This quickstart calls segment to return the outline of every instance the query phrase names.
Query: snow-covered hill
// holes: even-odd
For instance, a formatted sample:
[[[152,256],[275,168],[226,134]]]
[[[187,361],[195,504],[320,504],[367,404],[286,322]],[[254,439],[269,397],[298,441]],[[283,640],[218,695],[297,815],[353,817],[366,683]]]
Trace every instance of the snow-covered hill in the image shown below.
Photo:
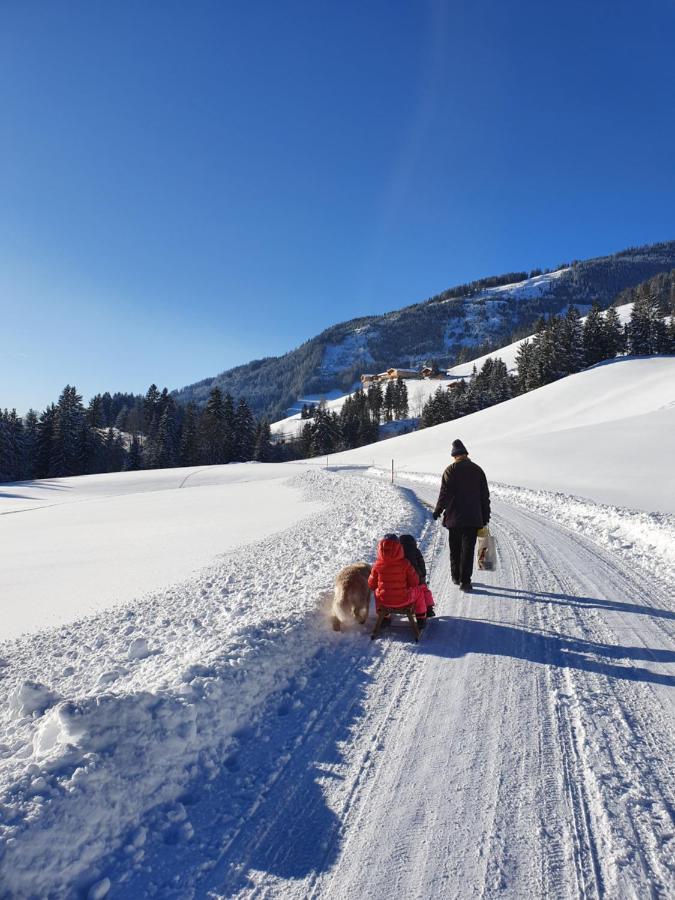
[[[23,620],[33,632],[0,642],[0,897],[208,897],[360,898],[468,896],[495,898],[671,896],[675,890],[674,799],[675,537],[672,461],[675,456],[675,358],[617,359],[461,420],[332,457],[329,472],[314,464],[235,466],[103,476],[6,486],[0,490],[0,597],[2,622]],[[359,626],[335,635],[324,610],[336,570],[360,558],[372,561],[376,539],[389,530],[417,534],[427,560],[438,613],[418,647],[397,627],[375,644]],[[499,563],[496,571],[475,573],[475,594],[459,595],[449,579],[445,533],[428,515],[453,437],[461,436],[491,481]],[[389,485],[371,462],[387,467],[395,457],[397,484]],[[36,630],[51,599],[56,627]],[[119,572],[117,595],[105,591]]]
[[[410,416],[418,418],[425,402],[439,387],[459,378],[469,378],[474,368],[479,371],[488,358],[497,358],[502,359],[511,373],[517,370],[516,359],[520,347],[524,342],[532,339],[532,335],[492,352],[450,368],[447,373],[447,380],[404,380],[408,389]],[[282,435],[287,439],[291,439],[299,434],[304,424],[298,412],[271,425],[272,434]],[[326,408],[339,413],[348,394],[336,397],[332,396],[326,399]],[[616,308],[621,324],[629,323],[633,304],[626,304]],[[315,396],[305,402],[316,402],[322,398]],[[586,321],[583,316],[581,322]],[[494,291],[501,290],[495,287]]]
[[[330,461],[335,464],[374,464],[388,469],[393,458],[399,472],[440,473],[449,462],[449,449],[453,439],[459,436],[493,480],[535,488],[578,494],[597,501],[666,512],[675,512],[675,491],[667,489],[672,485],[672,461],[675,457],[675,357],[618,358],[459,420],[392,439],[386,442],[333,455]]]

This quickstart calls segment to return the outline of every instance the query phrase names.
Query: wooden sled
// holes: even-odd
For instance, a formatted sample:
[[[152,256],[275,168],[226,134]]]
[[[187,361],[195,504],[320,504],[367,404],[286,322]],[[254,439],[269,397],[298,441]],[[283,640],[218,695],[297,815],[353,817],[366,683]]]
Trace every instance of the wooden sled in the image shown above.
[[[407,606],[390,608],[383,606],[379,608],[375,625],[370,640],[374,640],[378,635],[381,629],[384,618],[388,615],[402,615],[407,616],[414,633],[415,641],[419,641],[421,632],[417,623],[414,603]]]

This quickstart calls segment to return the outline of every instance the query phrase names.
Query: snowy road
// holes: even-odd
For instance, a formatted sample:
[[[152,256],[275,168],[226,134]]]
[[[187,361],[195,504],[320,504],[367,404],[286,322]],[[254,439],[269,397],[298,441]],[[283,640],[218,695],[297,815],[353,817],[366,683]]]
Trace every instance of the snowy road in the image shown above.
[[[340,898],[510,897],[515,898],[668,897],[675,892],[674,784],[675,764],[675,614],[668,586],[652,581],[647,589],[638,572],[583,538],[544,521],[534,513],[496,502],[493,523],[499,542],[499,569],[475,575],[476,592],[465,597],[450,583],[444,530],[429,524],[423,539],[439,614],[417,647],[402,628],[372,644],[363,633],[336,635],[332,647],[319,650],[283,694],[275,696],[260,727],[242,732],[224,771],[208,787],[184,798],[196,839],[170,847],[149,845],[144,864],[113,896]],[[417,485],[418,496],[434,501],[435,489]]]

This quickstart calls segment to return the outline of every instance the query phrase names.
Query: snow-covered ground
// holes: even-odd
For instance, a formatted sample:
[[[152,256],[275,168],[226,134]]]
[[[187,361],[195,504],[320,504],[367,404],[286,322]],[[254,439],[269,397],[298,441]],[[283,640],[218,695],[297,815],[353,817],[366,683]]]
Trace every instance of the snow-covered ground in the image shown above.
[[[318,506],[302,502],[300,492],[288,486],[289,476],[305,467],[250,464],[108,474],[0,485],[0,640],[31,630],[57,625],[108,606],[132,600],[146,592],[170,586],[212,561],[214,557],[251,541],[282,530],[315,512]]]
[[[2,609],[31,623],[36,605],[70,579],[93,589],[51,626],[0,643],[0,897],[314,898],[475,897],[515,900],[675,896],[675,504],[671,464],[675,456],[675,357],[616,360],[462,420],[333,457],[329,472],[316,465],[219,467],[106,476],[9,486],[0,491],[0,552],[18,584],[16,555],[35,570],[32,588],[13,606],[1,581]],[[371,643],[365,626],[334,634],[325,615],[332,579],[344,564],[374,555],[376,538],[389,531],[416,533],[425,554],[439,614],[417,646],[401,625]],[[445,531],[429,517],[452,438],[461,436],[492,482],[497,570],[475,573],[475,594],[461,595],[449,579]],[[147,533],[158,579],[147,586],[137,543]],[[127,568],[116,595],[97,608],[112,570]],[[50,533],[70,562],[59,568],[48,558]],[[392,486],[375,466],[387,467],[394,456],[397,483]],[[162,563],[178,572],[162,581]]]

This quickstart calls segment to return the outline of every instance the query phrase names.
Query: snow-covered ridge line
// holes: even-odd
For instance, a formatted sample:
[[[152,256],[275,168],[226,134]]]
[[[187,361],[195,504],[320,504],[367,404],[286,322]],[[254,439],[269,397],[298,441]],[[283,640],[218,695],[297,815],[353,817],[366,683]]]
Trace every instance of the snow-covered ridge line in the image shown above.
[[[657,512],[650,512],[597,503],[588,499],[560,492],[538,490],[490,481],[490,491],[496,498],[547,517],[552,521],[584,536],[599,546],[616,554],[666,585],[675,583],[675,515]],[[406,472],[401,474],[401,480],[440,485],[440,475]],[[370,467],[367,473],[383,479],[391,476],[386,470]]]
[[[420,526],[419,508],[401,492],[364,479],[311,470],[293,480],[311,500],[327,501],[329,509],[281,533],[234,551],[186,583],[120,608],[114,608],[76,623],[0,644],[0,674],[8,701],[0,706],[1,811],[0,896],[68,895],[106,881],[106,860],[114,853],[127,860],[130,869],[141,863],[149,812],[163,809],[170,840],[189,840],[193,829],[180,799],[191,781],[215,776],[237,731],[255,721],[271,694],[284,688],[300,667],[333,637],[320,610],[337,570],[360,558],[372,559],[379,530],[414,530]]]

